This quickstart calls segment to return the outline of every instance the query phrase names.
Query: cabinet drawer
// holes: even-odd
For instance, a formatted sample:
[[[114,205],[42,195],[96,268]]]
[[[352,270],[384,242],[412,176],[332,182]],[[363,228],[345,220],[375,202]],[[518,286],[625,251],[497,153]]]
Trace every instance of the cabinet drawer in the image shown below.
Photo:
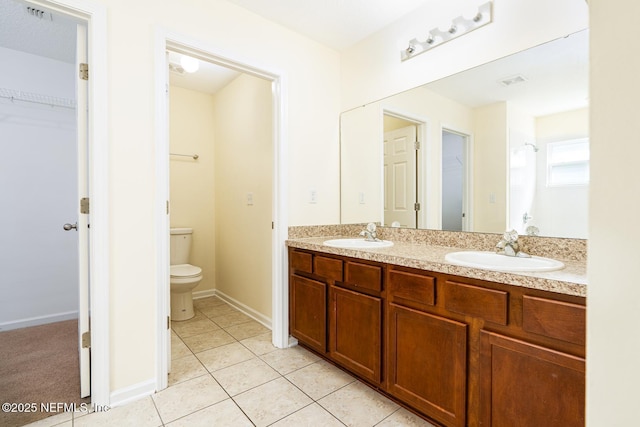
[[[435,305],[435,278],[430,276],[408,272],[395,270],[390,272],[389,277],[389,284],[390,298],[392,302],[403,304],[411,306],[414,303],[419,306],[431,306]]]
[[[508,299],[508,293],[504,291],[493,290],[476,286],[447,281],[445,289],[445,308],[450,311],[462,314],[481,318],[491,322],[503,325],[507,325]]]
[[[382,268],[379,266],[359,263],[351,262],[345,262],[345,282],[357,288],[362,288],[378,292],[382,290]]]
[[[307,252],[292,251],[290,254],[290,260],[289,260],[291,268],[295,270],[308,273],[312,273],[312,254],[306,253]]]
[[[337,259],[320,256],[316,256],[314,259],[314,272],[318,275],[331,280],[338,281],[343,281],[343,262]]]
[[[586,330],[586,307],[576,304],[524,295],[523,298],[523,330],[572,343],[580,345],[585,345]]]

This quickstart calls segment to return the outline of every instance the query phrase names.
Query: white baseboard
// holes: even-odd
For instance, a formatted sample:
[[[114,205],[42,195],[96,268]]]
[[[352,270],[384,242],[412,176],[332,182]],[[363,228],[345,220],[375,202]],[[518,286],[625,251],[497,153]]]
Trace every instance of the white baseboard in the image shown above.
[[[0,323],[0,331],[5,331],[27,327],[35,326],[68,320],[77,319],[78,317],[78,311],[71,311],[69,312],[57,313],[49,315],[33,317],[9,322]]]
[[[214,296],[216,292],[215,289],[207,289],[209,290],[195,291],[192,294],[192,298],[195,299],[199,299]]]
[[[156,383],[155,379],[149,379],[149,380],[127,387],[113,391],[110,395],[110,402],[109,406],[112,407],[121,406],[132,402],[151,395],[156,392]]]
[[[262,314],[240,302],[218,290],[215,290],[215,295],[226,302],[230,305],[252,318],[271,330],[272,328],[272,319]]]

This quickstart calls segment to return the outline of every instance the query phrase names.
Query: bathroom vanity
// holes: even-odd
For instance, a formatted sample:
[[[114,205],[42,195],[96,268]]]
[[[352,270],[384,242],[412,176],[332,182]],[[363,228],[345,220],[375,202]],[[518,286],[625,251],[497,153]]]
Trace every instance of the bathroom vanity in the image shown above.
[[[322,239],[289,239],[290,332],[301,344],[354,374],[381,392],[429,419],[445,426],[583,426],[585,405],[585,323],[586,305],[583,267],[578,262],[554,273],[502,273],[450,265],[443,259],[450,248],[398,243],[394,247],[377,250],[342,250],[325,246]]]

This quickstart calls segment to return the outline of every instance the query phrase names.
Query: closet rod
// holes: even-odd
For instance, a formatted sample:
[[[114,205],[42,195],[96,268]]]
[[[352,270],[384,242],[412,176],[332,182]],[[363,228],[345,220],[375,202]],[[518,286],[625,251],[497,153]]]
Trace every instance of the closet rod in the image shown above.
[[[18,101],[34,103],[54,107],[60,107],[70,109],[75,109],[76,105],[75,100],[64,98],[26,92],[4,88],[0,88],[0,98],[4,98],[10,100],[11,102]]]
[[[195,160],[196,160],[200,157],[199,156],[198,154],[184,154],[172,153],[168,153],[173,156],[191,157]]]

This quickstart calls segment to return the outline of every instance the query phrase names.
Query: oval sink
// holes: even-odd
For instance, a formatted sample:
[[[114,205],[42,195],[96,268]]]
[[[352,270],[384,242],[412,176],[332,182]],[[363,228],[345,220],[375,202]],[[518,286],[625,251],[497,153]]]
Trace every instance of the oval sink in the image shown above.
[[[358,249],[374,249],[388,247],[393,246],[393,242],[387,240],[373,241],[368,241],[361,238],[345,238],[343,239],[335,239],[324,241],[323,244],[327,246],[339,248]]]
[[[519,257],[512,257],[488,251],[461,251],[447,254],[445,260],[454,264],[469,267],[500,271],[531,272],[541,272],[558,270],[564,268],[564,263],[553,259],[541,257],[533,256],[529,258]]]

